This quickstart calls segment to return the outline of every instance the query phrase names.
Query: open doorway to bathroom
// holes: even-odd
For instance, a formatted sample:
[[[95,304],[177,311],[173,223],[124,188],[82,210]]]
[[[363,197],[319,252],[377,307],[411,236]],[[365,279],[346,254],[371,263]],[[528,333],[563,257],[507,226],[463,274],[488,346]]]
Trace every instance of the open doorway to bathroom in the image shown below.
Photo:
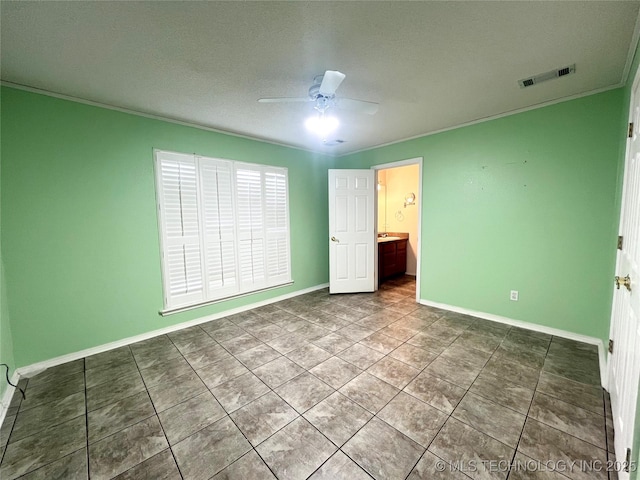
[[[378,242],[377,263],[378,289],[412,289],[417,302],[419,300],[420,242],[421,207],[422,198],[421,183],[422,157],[373,167],[377,172],[377,215],[376,219]]]

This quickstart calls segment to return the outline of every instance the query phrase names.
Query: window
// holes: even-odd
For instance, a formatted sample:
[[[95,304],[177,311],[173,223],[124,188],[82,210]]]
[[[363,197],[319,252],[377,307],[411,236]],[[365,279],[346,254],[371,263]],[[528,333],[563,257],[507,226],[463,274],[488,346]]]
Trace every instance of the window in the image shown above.
[[[164,296],[164,313],[284,284],[291,283],[287,169],[156,150],[155,158]]]

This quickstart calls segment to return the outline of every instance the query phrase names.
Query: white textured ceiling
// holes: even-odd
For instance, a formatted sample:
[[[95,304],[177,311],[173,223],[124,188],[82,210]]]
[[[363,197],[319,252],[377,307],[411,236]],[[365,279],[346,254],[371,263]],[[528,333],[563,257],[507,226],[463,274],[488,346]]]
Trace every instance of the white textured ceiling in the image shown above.
[[[4,81],[311,150],[341,154],[396,141],[550,101],[621,84],[629,58],[640,3],[615,1],[377,2],[1,2],[1,76]],[[327,147],[305,130],[303,122],[312,112],[312,104],[258,104],[258,97],[305,96],[314,76],[330,68],[347,74],[337,94],[381,103],[376,116],[337,111],[341,125],[335,137],[346,141],[341,146]],[[521,90],[516,80],[575,62],[576,74]]]

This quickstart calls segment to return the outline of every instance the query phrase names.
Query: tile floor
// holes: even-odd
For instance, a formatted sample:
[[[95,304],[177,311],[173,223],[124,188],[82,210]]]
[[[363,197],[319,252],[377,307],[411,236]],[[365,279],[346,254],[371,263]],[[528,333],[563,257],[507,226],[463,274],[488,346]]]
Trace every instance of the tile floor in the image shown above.
[[[15,394],[0,434],[1,479],[263,479],[470,479],[608,479],[606,471],[578,467],[560,472],[539,471],[537,460],[558,471],[568,462],[608,462],[613,444],[609,400],[600,386],[597,349],[589,345],[415,304],[415,282],[409,276],[385,283],[377,293],[331,296],[322,290],[55,367],[20,383],[26,387],[26,400]]]

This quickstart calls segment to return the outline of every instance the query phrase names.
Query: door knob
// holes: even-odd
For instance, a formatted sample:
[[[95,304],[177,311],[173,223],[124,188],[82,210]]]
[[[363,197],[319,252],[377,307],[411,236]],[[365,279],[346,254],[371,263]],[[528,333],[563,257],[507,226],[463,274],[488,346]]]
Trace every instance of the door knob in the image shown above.
[[[333,242],[339,243],[339,240],[335,238],[337,237],[333,236],[331,238],[332,243]]]
[[[615,276],[615,280],[616,288],[619,290],[621,285],[625,286],[628,291],[631,291],[631,280],[629,275],[625,276],[627,277],[623,277]]]

